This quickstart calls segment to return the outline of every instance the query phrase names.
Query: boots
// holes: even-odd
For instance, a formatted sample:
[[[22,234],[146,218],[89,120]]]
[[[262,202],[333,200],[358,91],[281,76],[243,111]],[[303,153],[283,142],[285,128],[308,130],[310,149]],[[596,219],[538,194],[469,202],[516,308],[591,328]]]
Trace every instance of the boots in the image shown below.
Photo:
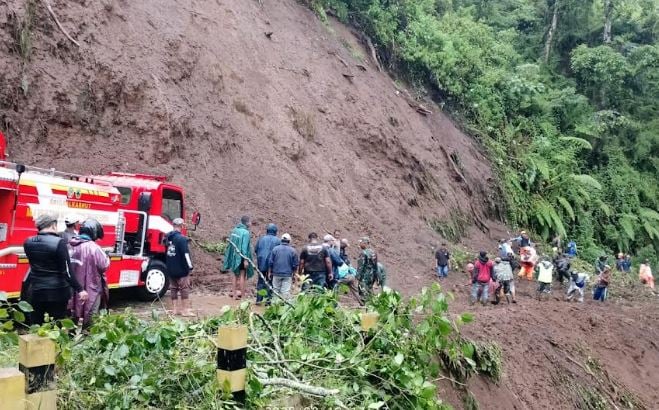
[[[192,308],[192,304],[190,299],[181,299],[183,310],[181,314],[185,317],[196,317],[197,315]]]

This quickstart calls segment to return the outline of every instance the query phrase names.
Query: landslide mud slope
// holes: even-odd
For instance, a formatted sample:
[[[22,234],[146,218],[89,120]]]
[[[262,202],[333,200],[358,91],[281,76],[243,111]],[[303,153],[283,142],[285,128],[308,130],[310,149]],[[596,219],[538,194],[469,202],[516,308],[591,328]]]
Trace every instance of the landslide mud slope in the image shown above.
[[[473,312],[475,321],[464,327],[463,333],[468,337],[476,340],[496,342],[502,349],[503,374],[500,381],[496,383],[477,377],[470,380],[467,386],[479,403],[481,409],[496,410],[557,409],[648,409],[659,409],[659,393],[656,388],[659,383],[659,345],[659,298],[644,286],[624,281],[619,274],[615,275],[609,298],[605,303],[593,301],[591,291],[586,291],[584,303],[568,303],[563,300],[565,289],[555,284],[550,300],[544,301],[534,300],[536,283],[523,281],[517,283],[518,303],[482,306],[469,306],[469,288],[465,286],[466,278],[465,274],[455,273],[441,285],[456,296],[450,307],[452,313]],[[458,409],[463,407],[463,399],[449,383],[443,383],[439,394]]]
[[[488,220],[499,214],[490,165],[473,140],[460,132],[438,107],[426,103],[433,113],[426,117],[412,108],[389,76],[378,71],[357,38],[345,27],[336,23],[323,24],[311,12],[293,0],[137,1],[51,1],[62,26],[81,46],[73,45],[56,26],[42,1],[0,0],[0,127],[8,133],[10,160],[81,173],[113,171],[142,172],[167,175],[187,189],[189,209],[199,209],[205,217],[196,237],[206,241],[221,240],[242,213],[256,217],[255,233],[262,233],[265,222],[275,221],[301,245],[309,231],[341,230],[348,238],[371,235],[383,261],[391,268],[392,284],[413,292],[420,284],[410,283],[409,272],[422,268],[433,257],[429,246],[440,241],[426,223],[435,218],[447,220],[460,212],[468,223]],[[466,235],[477,240],[487,238],[487,229],[468,228]]]

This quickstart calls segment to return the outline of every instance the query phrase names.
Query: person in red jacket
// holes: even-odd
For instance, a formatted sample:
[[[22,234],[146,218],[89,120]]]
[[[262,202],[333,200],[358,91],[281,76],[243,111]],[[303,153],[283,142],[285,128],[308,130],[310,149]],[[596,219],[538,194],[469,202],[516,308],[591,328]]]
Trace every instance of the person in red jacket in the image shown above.
[[[481,295],[480,301],[484,305],[486,305],[489,299],[489,284],[492,278],[493,268],[493,263],[487,256],[486,251],[481,251],[478,258],[474,261],[474,269],[471,278],[472,290],[470,304],[474,304],[478,299],[479,292]]]

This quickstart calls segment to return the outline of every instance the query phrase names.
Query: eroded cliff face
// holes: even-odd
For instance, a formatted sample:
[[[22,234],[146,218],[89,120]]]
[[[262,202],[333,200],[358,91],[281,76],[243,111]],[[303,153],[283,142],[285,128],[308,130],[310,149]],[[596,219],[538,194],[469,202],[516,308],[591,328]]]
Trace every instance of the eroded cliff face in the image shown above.
[[[392,284],[418,289],[422,283],[411,278],[410,271],[427,271],[432,262],[431,246],[442,240],[429,225],[430,220],[451,224],[472,244],[488,236],[488,228],[502,229],[487,219],[496,219],[497,203],[489,164],[472,139],[460,132],[438,107],[424,101],[431,114],[423,115],[410,105],[410,95],[370,61],[370,54],[347,28],[335,22],[323,24],[311,12],[293,0],[266,2],[243,0],[189,1],[58,1],[51,3],[60,23],[79,46],[65,37],[42,2],[27,0],[5,0],[0,13],[0,85],[0,126],[8,134],[10,160],[82,173],[116,171],[165,174],[186,188],[189,208],[200,210],[205,217],[196,237],[206,241],[220,240],[241,214],[251,214],[256,220],[255,232],[263,231],[263,224],[273,220],[300,245],[309,233],[339,230],[350,239],[370,234],[384,262],[392,268]]]

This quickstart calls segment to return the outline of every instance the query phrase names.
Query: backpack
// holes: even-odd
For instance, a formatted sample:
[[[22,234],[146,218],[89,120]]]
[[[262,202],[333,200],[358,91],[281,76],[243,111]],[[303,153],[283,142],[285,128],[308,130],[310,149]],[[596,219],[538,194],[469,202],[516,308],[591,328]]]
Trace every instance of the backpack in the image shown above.
[[[478,260],[475,267],[478,271],[477,277],[477,281],[481,283],[487,283],[490,281],[491,277],[491,262],[489,261],[485,263],[481,262],[483,261]]]

